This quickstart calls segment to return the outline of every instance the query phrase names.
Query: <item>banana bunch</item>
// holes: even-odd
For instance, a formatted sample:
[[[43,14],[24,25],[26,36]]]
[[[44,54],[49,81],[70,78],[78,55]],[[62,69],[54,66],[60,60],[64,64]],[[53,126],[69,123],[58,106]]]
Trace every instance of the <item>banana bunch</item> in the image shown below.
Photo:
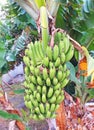
[[[72,44],[70,42],[68,36],[59,32],[58,32],[55,37],[55,43],[53,48],[52,48],[48,45],[45,54],[44,52],[43,54],[42,45],[40,41],[36,41],[35,44],[30,43],[25,51],[25,55],[23,58],[23,60],[25,64],[25,79],[24,86],[26,86],[24,99],[26,107],[29,108],[30,112],[30,117],[35,120],[42,120],[46,118],[54,118],[56,117],[56,113],[55,113],[58,108],[60,103],[61,103],[64,98],[64,93],[63,88],[68,84],[69,80],[70,70],[67,69],[66,62],[70,60],[72,57],[74,52],[74,48]]]

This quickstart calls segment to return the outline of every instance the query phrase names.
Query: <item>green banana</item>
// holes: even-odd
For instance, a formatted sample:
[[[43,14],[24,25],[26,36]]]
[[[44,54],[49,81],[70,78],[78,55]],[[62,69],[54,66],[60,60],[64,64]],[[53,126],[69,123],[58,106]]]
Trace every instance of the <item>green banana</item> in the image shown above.
[[[46,94],[47,90],[46,86],[43,86],[42,89],[42,93]]]
[[[29,67],[30,65],[29,58],[26,56],[24,56],[23,59],[24,63]]]
[[[35,67],[34,66],[30,66],[30,70],[33,75],[35,72]],[[29,73],[30,73],[30,72],[29,71]]]
[[[67,67],[65,63],[63,66],[63,71],[64,73],[67,69]]]
[[[54,93],[55,96],[58,97],[60,93],[61,89],[57,89]]]
[[[60,57],[58,57],[55,62],[55,67],[59,67],[60,65],[60,61],[61,63]]]
[[[52,54],[52,48],[49,46],[47,46],[46,53],[50,61],[51,60],[52,62],[52,56],[53,52]]]
[[[39,120],[38,116],[35,114],[31,117],[35,120]]]
[[[25,69],[25,73],[28,77],[29,76],[29,72],[30,74],[29,69],[26,65]]]
[[[45,103],[46,103],[46,95],[44,94],[42,94],[42,102]]]
[[[37,59],[34,48],[34,44],[32,43],[29,45],[31,46],[32,54],[32,60],[34,63],[35,65],[37,61]]]
[[[56,105],[55,104],[51,104],[50,111],[53,112],[54,112]]]
[[[40,120],[44,120],[45,118],[42,114],[38,114],[40,115],[38,116]]]
[[[48,118],[52,117],[51,116],[51,112],[49,111],[47,111],[46,116]]]
[[[61,84],[59,82],[58,84],[54,86],[54,90],[56,90],[60,88]]]
[[[64,88],[68,83],[69,81],[70,80],[66,78],[62,81],[61,88]]]
[[[34,106],[37,107],[38,107],[38,103],[37,100],[35,100],[34,98],[31,100]]]
[[[39,85],[43,85],[43,82],[40,76],[37,77],[37,82]]]
[[[33,76],[29,76],[30,81],[35,84],[37,83],[36,77],[32,75]]]
[[[29,100],[30,98],[30,97],[27,93],[24,97],[25,100]]]
[[[58,104],[62,102],[64,99],[64,95],[59,95],[57,99],[56,100],[57,105]]]
[[[48,91],[47,96],[48,98],[52,97],[54,91],[53,88],[50,87]]]
[[[42,62],[44,66],[48,67],[49,63],[49,58],[48,57],[44,57]]]
[[[74,48],[72,44],[71,44],[69,48],[67,53],[65,54],[66,56],[65,62],[66,60],[66,62],[71,60],[71,59],[73,56],[74,52]]]
[[[35,111],[38,115],[40,112],[40,111],[39,107],[37,107],[36,106]]]
[[[49,86],[51,85],[51,81],[49,77],[46,79],[46,85]]]
[[[39,105],[40,111],[43,115],[45,111],[44,106],[41,102]]]
[[[40,73],[40,71],[38,67],[36,67],[34,71],[36,78]]]
[[[41,102],[41,96],[39,92],[37,93],[36,94],[36,98],[38,102]]]
[[[35,51],[36,55],[36,56],[40,61],[42,58],[39,52],[38,44],[41,44],[37,41],[35,41],[34,46]]]
[[[47,102],[45,106],[47,107],[45,108],[47,113],[50,109],[50,104]]]
[[[63,76],[63,75],[62,71],[58,70],[57,74],[57,78],[60,82],[61,80]]]
[[[64,53],[68,52],[69,46],[70,46],[70,42],[68,36],[69,35],[63,34],[64,36],[63,37],[64,49]]]
[[[56,104],[55,111],[59,108],[60,105],[58,104]]]
[[[46,68],[44,68],[43,71],[43,78],[46,80],[48,77],[48,73]]]
[[[53,79],[53,85],[57,85],[58,81],[58,80],[55,76]]]
[[[69,77],[70,73],[70,70],[68,68],[66,72],[65,71],[66,75],[66,78]]]
[[[58,40],[59,44],[62,37],[62,33],[58,32],[57,31]]]
[[[55,103],[56,101],[56,97],[54,96],[56,95],[52,96],[49,100],[50,103]]]
[[[55,45],[53,49],[53,59],[55,62],[58,57],[59,55],[59,49],[57,45]]]
[[[56,72],[56,71],[55,67],[54,67],[50,69],[49,75],[52,80],[55,76]]]
[[[64,52],[64,43],[61,39],[59,43],[59,49],[60,54],[61,56],[62,52]]]
[[[41,57],[43,60],[44,56],[42,46],[42,44],[39,40],[38,42],[38,50]]]
[[[32,104],[31,101],[25,101],[25,104],[27,108],[32,108]]]
[[[61,63],[64,64],[66,57],[64,53],[62,52],[61,56],[60,54]]]
[[[34,91],[35,89],[35,85],[32,83],[30,83],[29,86],[30,90]]]
[[[37,91],[41,94],[42,93],[42,89],[41,86],[38,85],[37,87]]]
[[[49,62],[49,66],[50,68],[54,67],[54,63],[53,62]]]

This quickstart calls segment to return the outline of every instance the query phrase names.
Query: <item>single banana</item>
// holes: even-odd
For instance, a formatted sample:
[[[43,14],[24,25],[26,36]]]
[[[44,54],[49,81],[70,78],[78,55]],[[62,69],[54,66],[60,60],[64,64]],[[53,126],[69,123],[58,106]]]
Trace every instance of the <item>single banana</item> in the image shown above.
[[[48,91],[47,96],[48,98],[52,97],[54,91],[53,88],[50,87]]]
[[[49,77],[46,79],[46,84],[47,86],[51,86],[51,81]]]
[[[37,77],[37,82],[39,85],[43,85],[43,82],[40,76]]]
[[[53,61],[52,60],[52,48],[49,46],[47,46],[46,53],[47,57],[48,55],[49,60]]]
[[[35,67],[34,66],[30,66],[30,70],[33,75],[35,72]],[[29,73],[30,73],[30,72],[29,71]]]
[[[25,69],[25,73],[28,77],[30,72],[30,71],[28,67],[26,65]]]
[[[73,56],[74,52],[74,48],[72,44],[71,44],[66,54],[65,55],[66,57],[65,62],[70,61]]]
[[[58,80],[55,76],[53,79],[53,85],[57,85],[58,81]]]
[[[56,97],[54,96],[56,95],[52,96],[49,100],[50,103],[55,103],[56,101]]]
[[[58,70],[57,74],[57,78],[60,82],[61,80],[63,76],[63,75],[62,71]]]
[[[38,114],[40,115],[38,116],[40,120],[44,120],[45,118],[42,114]]]
[[[61,63],[60,57],[58,57],[55,62],[55,67],[59,67],[60,65],[60,61]]]
[[[32,105],[31,101],[25,101],[25,103],[26,107],[30,109],[31,107],[32,109]]]
[[[36,106],[35,111],[37,114],[40,114],[40,110],[38,106],[37,108]]]
[[[64,51],[64,42],[61,40],[60,40],[59,44],[59,48],[60,56]]]
[[[43,115],[45,111],[44,106],[41,102],[39,105],[40,111]]]
[[[44,57],[42,63],[45,67],[48,67],[49,63],[49,58],[48,57]]]
[[[60,95],[61,89],[59,89],[61,88],[57,89],[54,93],[55,96],[58,97]]]
[[[64,34],[63,38],[64,48],[64,53],[68,52],[69,46],[70,46],[70,42],[68,36],[69,35]]]
[[[59,55],[59,50],[58,45],[55,45],[53,49],[53,59],[55,62],[58,57]]]
[[[57,99],[56,100],[57,105],[58,104],[62,102],[64,99],[64,95],[59,95]]]
[[[30,83],[29,86],[30,90],[33,91],[35,90],[35,85],[32,83]]]
[[[54,112],[56,105],[55,104],[51,104],[50,111],[53,112]]]
[[[55,77],[56,71],[55,67],[51,68],[50,67],[50,72],[49,73],[50,79],[53,79]]]
[[[64,88],[68,83],[69,81],[70,80],[66,78],[62,81],[61,88]]]
[[[38,67],[36,67],[34,71],[36,78],[40,73],[40,71]]]
[[[60,88],[61,84],[59,82],[58,84],[54,86],[54,90],[56,90]]]
[[[52,117],[51,116],[51,112],[49,111],[47,111],[46,116],[48,118]]]
[[[43,77],[45,81],[48,77],[48,73],[46,68],[44,68],[43,71]]]
[[[43,86],[42,89],[42,93],[46,94],[47,90],[46,86]]]
[[[42,48],[42,44],[39,40],[38,43],[38,47],[39,53],[42,59],[44,58],[43,49]]]
[[[66,78],[68,78],[70,74],[70,70],[68,68],[66,72],[65,71],[66,75]]]
[[[37,91],[41,94],[42,93],[42,89],[41,86],[38,85],[37,87]]]
[[[45,106],[47,107],[45,108],[47,113],[50,109],[50,104],[47,102]]]
[[[61,56],[60,54],[61,63],[64,64],[66,57],[64,53],[62,52]]]
[[[25,64],[25,65],[29,67],[30,65],[30,61],[28,57],[26,55],[25,57],[24,55],[23,60]]]
[[[36,56],[40,61],[42,58],[39,52],[39,45],[37,44],[42,44],[37,41],[36,40],[34,44]]]
[[[36,98],[38,102],[41,102],[41,96],[39,92],[37,93],[36,94]]]
[[[37,83],[36,77],[32,75],[33,76],[29,76],[30,81],[35,84]]]
[[[45,103],[46,103],[46,95],[44,94],[42,94],[42,102]]]

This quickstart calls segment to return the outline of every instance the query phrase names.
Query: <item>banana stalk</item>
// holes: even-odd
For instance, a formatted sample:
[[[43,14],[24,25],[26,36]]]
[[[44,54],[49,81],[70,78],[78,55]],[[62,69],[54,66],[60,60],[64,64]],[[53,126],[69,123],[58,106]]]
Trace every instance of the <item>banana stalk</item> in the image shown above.
[[[40,8],[42,6],[46,6],[46,4],[45,0],[34,0],[37,7]]]
[[[46,7],[42,6],[41,8],[40,6],[40,21],[42,34],[42,45],[44,53],[46,52],[46,50],[48,43],[48,20],[47,11]]]

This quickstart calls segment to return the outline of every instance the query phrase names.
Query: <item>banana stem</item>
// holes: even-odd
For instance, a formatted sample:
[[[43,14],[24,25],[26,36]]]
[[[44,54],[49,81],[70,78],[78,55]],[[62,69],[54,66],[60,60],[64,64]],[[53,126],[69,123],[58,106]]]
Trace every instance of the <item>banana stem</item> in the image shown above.
[[[46,52],[46,50],[48,43],[48,38],[49,34],[48,27],[48,18],[47,11],[46,7],[42,6],[41,8],[40,6],[40,22],[42,35],[42,45],[44,53]]]

